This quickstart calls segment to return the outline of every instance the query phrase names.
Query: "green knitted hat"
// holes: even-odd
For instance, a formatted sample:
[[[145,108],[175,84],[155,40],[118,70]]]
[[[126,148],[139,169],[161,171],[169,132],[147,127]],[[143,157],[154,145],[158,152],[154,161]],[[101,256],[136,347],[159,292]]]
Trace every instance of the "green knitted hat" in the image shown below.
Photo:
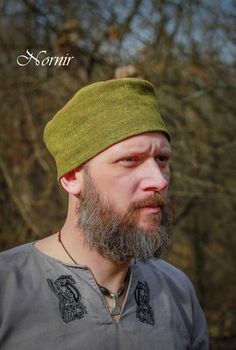
[[[160,115],[157,103],[153,85],[147,81],[131,78],[124,78],[95,83],[87,86],[78,91],[72,98],[47,124],[44,131],[44,141],[49,151],[54,158],[57,166],[58,174],[58,179],[70,171],[78,167],[96,155],[110,146],[128,137],[146,132],[157,131],[164,132],[170,141],[170,135]]]

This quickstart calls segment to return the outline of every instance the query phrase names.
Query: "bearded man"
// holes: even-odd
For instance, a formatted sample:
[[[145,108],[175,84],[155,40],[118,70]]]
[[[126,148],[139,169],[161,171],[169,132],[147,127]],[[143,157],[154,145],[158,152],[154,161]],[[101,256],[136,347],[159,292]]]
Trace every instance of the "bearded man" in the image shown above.
[[[80,90],[54,117],[45,127],[44,140],[57,165],[58,179],[62,187],[68,194],[68,213],[63,227],[56,233],[44,239],[15,248],[1,254],[0,261],[1,281],[0,294],[1,298],[0,315],[0,344],[2,350],[13,349],[23,350],[52,349],[102,349],[132,349],[161,350],[208,349],[208,339],[205,319],[191,283],[185,274],[159,257],[170,243],[169,232],[173,217],[172,208],[167,196],[170,178],[169,162],[171,154],[170,135],[159,113],[154,88],[150,83],[144,80],[127,78],[95,83]]]

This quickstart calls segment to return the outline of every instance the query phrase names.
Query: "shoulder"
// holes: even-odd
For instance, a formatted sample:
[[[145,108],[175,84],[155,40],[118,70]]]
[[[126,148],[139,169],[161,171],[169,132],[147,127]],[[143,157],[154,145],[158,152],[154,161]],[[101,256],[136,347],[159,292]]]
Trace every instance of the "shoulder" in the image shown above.
[[[0,280],[5,282],[0,284],[0,315],[1,313],[1,305],[9,301],[12,297],[17,299],[21,295],[21,291],[25,291],[30,286],[37,282],[37,277],[39,274],[39,272],[36,254],[34,254],[33,243],[30,243],[22,245],[16,247],[0,253]]]
[[[188,277],[183,271],[166,261],[162,259],[156,258],[151,258],[150,261],[151,268],[155,271],[160,274],[167,279],[177,282],[181,283],[185,283],[189,284],[190,282],[189,278]]]
[[[195,292],[192,283],[186,274],[178,268],[174,266],[166,261],[159,258],[152,258],[146,263],[141,263],[140,266],[143,275],[148,276],[150,279],[155,281],[159,286],[163,286],[164,289],[169,290],[171,294],[179,295],[180,296],[190,298]]]
[[[165,297],[170,297],[176,306],[191,331],[192,343],[192,349],[208,349],[208,334],[206,320],[200,305],[194,288],[191,281],[185,273],[171,264],[161,259],[153,258],[148,262],[149,267],[148,268],[151,272],[151,279],[154,279],[158,290],[162,290],[165,291]]]
[[[147,263],[141,264],[144,266],[153,273],[163,277],[164,278],[169,279],[175,281],[180,281],[181,283],[186,282],[184,283],[189,283],[189,279],[185,273],[181,270],[170,263],[162,259],[158,258],[151,258]]]
[[[14,258],[17,258],[22,257],[28,255],[31,250],[33,243],[26,243],[12,248],[4,251],[0,252],[0,262]]]
[[[33,243],[29,243],[27,244],[21,245],[11,249],[4,251],[0,253],[0,274],[11,271],[20,270],[26,263],[30,258],[32,254],[32,249]]]

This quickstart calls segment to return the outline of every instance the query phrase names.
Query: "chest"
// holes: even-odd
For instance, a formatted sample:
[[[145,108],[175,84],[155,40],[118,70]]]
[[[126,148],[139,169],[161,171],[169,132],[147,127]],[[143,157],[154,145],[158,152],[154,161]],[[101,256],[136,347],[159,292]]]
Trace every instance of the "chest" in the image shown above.
[[[0,340],[1,350],[13,348],[35,350],[40,349],[97,349],[120,349],[124,350],[132,348],[139,349],[168,349],[183,350],[189,348],[190,340],[189,330],[180,307],[173,298],[142,278],[133,280],[130,285],[123,302],[122,310],[119,320],[114,320],[110,314],[107,302],[94,281],[87,279],[82,279],[74,275],[62,275],[53,277],[49,275],[39,283],[30,283],[26,281],[11,289],[11,293],[5,294],[4,309],[0,331]]]

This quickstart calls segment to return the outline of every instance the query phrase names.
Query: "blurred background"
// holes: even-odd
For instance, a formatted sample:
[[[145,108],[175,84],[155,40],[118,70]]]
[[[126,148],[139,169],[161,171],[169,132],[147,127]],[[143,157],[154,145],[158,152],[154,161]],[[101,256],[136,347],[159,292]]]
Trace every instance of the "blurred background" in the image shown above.
[[[155,85],[161,112],[173,137],[172,183],[170,193],[174,203],[176,214],[171,247],[165,258],[188,274],[194,285],[208,321],[212,349],[236,349],[236,294],[235,251],[236,243],[234,214],[236,209],[235,182],[235,140],[236,124],[235,41],[236,4],[232,1],[221,0],[120,0],[88,0],[84,1],[64,0],[0,0],[0,121],[0,206],[1,214],[0,237],[0,250],[5,250],[20,244],[38,239],[55,232],[62,224],[65,218],[67,203],[67,197],[57,183],[55,166],[42,141],[43,130],[46,123],[78,89],[94,81],[123,77],[139,77],[149,80]],[[17,56],[26,54],[27,49],[36,56],[41,50],[48,51],[39,57],[74,57],[68,65],[43,65],[32,59],[26,66],[17,65]]]

